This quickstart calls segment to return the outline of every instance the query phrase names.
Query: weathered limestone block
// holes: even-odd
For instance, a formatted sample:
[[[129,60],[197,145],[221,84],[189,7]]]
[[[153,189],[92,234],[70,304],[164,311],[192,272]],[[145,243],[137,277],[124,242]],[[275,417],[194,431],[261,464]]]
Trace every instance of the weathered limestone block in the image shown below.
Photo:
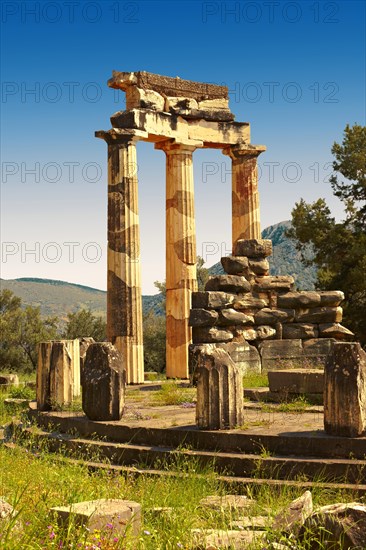
[[[219,309],[227,307],[234,303],[235,295],[221,292],[197,291],[192,293],[192,308],[215,309]]]
[[[207,343],[224,342],[232,340],[234,336],[230,330],[221,328],[211,327],[194,327],[192,332],[193,334],[193,343]]]
[[[290,323],[283,325],[283,333],[282,335],[283,339],[299,339],[314,338],[318,338],[318,330],[317,325],[312,324],[300,323]]]
[[[313,504],[311,492],[307,490],[301,496],[290,503],[286,509],[281,512],[274,518],[272,526],[273,529],[288,533],[298,534],[305,521],[313,512]]]
[[[254,324],[254,320],[253,316],[247,315],[232,308],[227,308],[229,309],[224,309],[220,310],[219,314],[219,318],[217,323],[219,326],[242,325]]]
[[[51,508],[50,512],[55,515],[57,520],[61,525],[70,522],[77,525],[82,525],[86,527],[91,531],[113,532],[113,535],[123,535],[128,530],[135,536],[139,535],[141,528],[141,505],[133,501],[117,499],[101,499],[97,500],[76,503],[65,506]]]
[[[10,374],[6,375],[4,374],[0,376],[0,385],[15,386],[19,386],[19,379],[17,375],[15,374]]]
[[[78,338],[73,340],[66,340],[64,341],[67,347],[69,353],[71,357],[72,379],[73,393],[73,397],[78,397],[81,393],[81,383],[80,376],[81,378],[80,363],[80,342]]]
[[[288,323],[293,321],[295,316],[295,311],[291,309],[277,309],[263,308],[255,314],[254,318],[256,324],[261,324],[274,325],[278,322],[284,323]]]
[[[198,357],[197,378],[197,393],[196,422],[199,429],[231,429],[243,423],[243,396],[242,373],[227,353],[222,349],[214,349],[211,351],[201,352]]]
[[[215,350],[218,345],[222,345],[224,344],[208,343],[202,343],[198,344],[189,344],[189,371],[190,383],[195,386],[197,385],[197,369],[201,355],[202,354],[210,353]]]
[[[198,101],[198,108],[202,110],[229,110],[229,100],[225,98],[219,98],[215,99],[206,99]]]
[[[236,338],[242,341],[242,340],[251,341],[255,341],[258,337],[256,328],[252,327],[245,327],[243,328],[236,328],[235,333]]]
[[[139,109],[150,109],[158,111],[164,111],[165,102],[165,98],[157,92],[153,90],[146,90],[139,88],[136,86],[129,86],[126,90],[126,110]]]
[[[216,107],[209,101],[204,102],[202,101],[198,103],[195,99],[181,96],[179,97],[166,97],[165,106],[164,110],[172,114],[182,116],[180,117],[191,119],[201,119],[224,122],[229,122],[233,121],[235,117],[231,112],[229,108]]]
[[[301,339],[296,340],[268,340],[260,343],[258,347],[262,360],[262,370],[264,371],[298,367],[302,364],[303,358],[303,351]]]
[[[71,404],[74,394],[74,390],[73,377],[74,373],[73,362],[73,356],[70,352],[70,347],[67,341],[50,341],[39,343],[38,348],[37,380],[36,389],[37,408],[40,410],[51,410],[56,407]]]
[[[344,299],[344,293],[341,291],[319,291],[321,302],[320,302],[322,306],[331,306],[335,307],[341,304],[341,303]]]
[[[264,308],[268,306],[268,301],[260,298],[257,298],[249,294],[247,296],[240,298],[233,299],[233,308],[240,311],[245,310],[260,309]]]
[[[327,357],[331,350],[332,343],[337,340],[330,338],[316,338],[316,339],[303,340],[303,349],[304,357],[306,357],[306,360],[310,361],[314,367],[320,367],[324,368]]]
[[[325,366],[324,393],[324,427],[328,434],[349,437],[357,437],[363,434],[366,428],[366,353],[361,347],[359,343],[334,342]]]
[[[231,256],[221,257],[221,263],[224,270],[227,274],[234,275],[243,275],[246,271],[249,265],[247,257]]]
[[[263,291],[272,290],[291,290],[294,286],[294,278],[291,276],[264,276],[262,277],[256,277],[255,281],[254,290],[259,292]]]
[[[274,327],[270,326],[262,325],[264,326],[258,326],[256,329],[257,336],[256,337],[257,340],[265,340],[273,338],[276,336],[276,330]]]
[[[1,522],[6,519],[10,519],[15,516],[19,514],[13,507],[13,506],[8,503],[3,497],[0,497],[0,523],[1,527],[3,527],[3,525],[1,525]]]
[[[193,546],[191,546],[191,550],[217,550],[225,549],[242,550],[242,549],[260,545],[263,546],[266,542],[266,535],[265,531],[254,530],[208,529],[193,529],[191,532],[193,536]],[[283,545],[275,546],[276,550],[286,550]]]
[[[278,307],[287,308],[293,308],[297,309],[303,307],[313,307],[320,306],[321,300],[320,293],[311,291],[304,291],[302,292],[290,292],[283,294],[279,295],[277,301]]]
[[[366,538],[366,506],[360,503],[355,502],[351,503],[339,503],[326,506],[319,508],[309,517],[305,520],[304,524],[299,533],[299,541],[314,541],[309,548],[311,550],[325,549],[354,550],[364,550]]]
[[[109,342],[91,344],[87,350],[82,385],[82,403],[83,411],[90,420],[103,420],[107,421],[120,420],[123,415],[125,396],[126,373],[123,367],[123,358],[119,351]]]
[[[84,337],[79,339],[80,345],[79,351],[80,359],[80,380],[82,380],[83,372],[85,363],[86,353],[88,348],[91,344],[95,342],[94,338],[90,337]]]
[[[272,255],[272,241],[267,239],[241,239],[236,242],[233,252],[233,256],[246,256],[249,258],[258,258],[263,259],[268,256]]]
[[[261,260],[249,259],[249,268],[255,275],[262,276],[268,276],[269,274],[269,264],[268,260],[265,259]]]
[[[314,339],[310,339],[303,342],[304,354],[308,356],[319,356],[328,355],[331,350],[332,344],[336,340],[332,338],[316,338]]]
[[[292,369],[269,371],[268,372],[269,387],[271,392],[281,392],[299,394],[314,394],[323,393],[324,385],[324,372],[319,369]]]
[[[338,340],[351,341],[354,339],[355,334],[345,327],[338,323],[320,323],[319,326],[319,335],[323,338],[334,338]]]
[[[164,109],[160,109],[175,114],[181,114],[185,112],[189,112],[191,110],[198,110],[198,104],[196,100],[192,98],[182,97],[183,96],[173,97],[169,96],[165,98],[165,105]]]
[[[261,373],[261,362],[259,353],[257,349],[245,340],[241,342],[218,343],[216,346],[226,351],[239,369],[240,369],[243,375],[249,373]]]
[[[223,122],[234,122],[235,117],[230,110],[222,109],[201,109],[195,110],[193,109],[186,112],[178,112],[176,113],[184,118],[189,119],[196,119],[198,120],[203,119],[204,121]]]
[[[314,308],[303,310],[298,311],[296,314],[296,321],[306,323],[339,323],[342,319],[342,313],[343,311],[341,307],[314,307]]]
[[[223,496],[211,495],[201,499],[199,503],[201,507],[208,508],[216,510],[227,510],[231,511],[238,510],[246,510],[257,503],[255,500],[251,499],[244,495],[225,495]]]
[[[209,310],[201,308],[197,308],[195,309],[191,309],[190,313],[189,322],[189,326],[194,327],[201,327],[214,326],[217,322],[219,315],[215,310]]]
[[[213,145],[216,149],[221,144],[223,148],[231,144],[236,145],[239,140],[250,141],[250,125],[246,123],[224,124],[218,121],[197,119],[190,120],[188,125],[187,121],[182,117],[173,116],[169,113],[164,113],[151,110],[141,109],[134,109],[129,111],[118,111],[111,116],[112,129],[107,132],[101,131],[97,131],[95,135],[102,138],[107,134],[113,138],[118,136],[127,129],[140,135],[149,141],[149,134],[162,136],[168,139],[174,139],[178,142],[182,142],[182,140],[193,140],[196,142],[204,141],[207,146]]]
[[[205,291],[222,291],[236,293],[246,293],[251,291],[251,286],[249,282],[243,276],[233,275],[218,275],[210,277],[205,286]]]

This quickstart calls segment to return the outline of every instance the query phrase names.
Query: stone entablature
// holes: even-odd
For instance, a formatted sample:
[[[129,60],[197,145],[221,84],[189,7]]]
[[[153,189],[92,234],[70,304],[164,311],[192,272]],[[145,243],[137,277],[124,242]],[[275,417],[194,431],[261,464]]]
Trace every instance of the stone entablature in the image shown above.
[[[111,116],[112,129],[105,131],[98,131],[94,134],[108,143],[108,257],[107,337],[122,353],[129,383],[139,383],[144,380],[143,361],[139,223],[136,142],[140,140],[154,143],[156,148],[166,154],[166,282],[167,344],[167,377],[188,378],[188,347],[191,341],[191,329],[188,324],[192,293],[196,288],[196,260],[193,167],[193,153],[198,148],[218,148],[232,159],[232,236],[233,248],[239,239],[260,238],[259,198],[257,180],[257,158],[266,147],[250,144],[250,123],[235,122],[228,104],[228,87],[196,82],[143,72],[114,72],[107,84],[112,88],[123,90],[126,94],[126,109]]]
[[[328,353],[331,339],[340,340],[353,340],[354,334],[340,324],[342,320],[342,309],[339,304],[345,299],[341,291],[294,291],[294,279],[290,276],[270,276],[267,258],[272,252],[272,244],[270,240],[252,239],[238,241],[235,246],[233,255],[222,258],[221,263],[227,274],[211,277],[206,284],[205,291],[194,292],[192,298],[192,308],[189,322],[193,330],[193,344],[191,348],[191,361],[193,370],[196,347],[206,344],[215,344],[219,347],[225,346],[236,363],[242,363],[243,370],[266,370],[273,368],[280,358],[282,367],[287,362],[289,366],[303,359],[320,364],[324,363]],[[262,360],[252,363],[257,349]],[[248,360],[248,369],[244,367]]]

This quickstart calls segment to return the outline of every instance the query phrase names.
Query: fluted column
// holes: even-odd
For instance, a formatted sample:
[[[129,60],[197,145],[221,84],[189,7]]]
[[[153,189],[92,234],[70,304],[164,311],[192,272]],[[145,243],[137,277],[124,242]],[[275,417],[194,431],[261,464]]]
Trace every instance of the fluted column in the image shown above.
[[[258,183],[257,156],[266,149],[264,146],[240,145],[236,145],[224,148],[223,153],[229,155],[232,160],[232,240],[233,250],[236,242],[240,239],[261,239],[261,234]]]
[[[130,134],[111,138],[110,133],[98,134],[108,142],[108,260],[107,303],[107,339],[115,345],[122,355],[127,382],[131,384],[140,383],[144,380],[141,277],[139,216],[138,211],[138,191],[136,145],[136,138]]]
[[[191,328],[187,325],[191,306],[191,292],[197,288],[196,275],[196,242],[194,208],[194,191],[192,154],[196,147],[169,142],[158,143],[155,148],[164,150],[166,154],[166,327],[167,331],[166,342],[166,372],[168,378],[181,378],[185,379],[189,377],[188,362],[188,348],[192,338]]]

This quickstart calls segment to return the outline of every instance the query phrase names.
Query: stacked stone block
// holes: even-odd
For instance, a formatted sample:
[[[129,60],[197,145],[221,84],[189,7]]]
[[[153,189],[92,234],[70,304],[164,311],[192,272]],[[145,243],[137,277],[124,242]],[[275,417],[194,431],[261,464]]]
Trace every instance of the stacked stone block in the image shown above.
[[[189,325],[193,327],[193,346],[191,346],[191,359],[196,348],[202,344],[213,343],[218,347],[232,347],[227,350],[235,362],[241,362],[245,373],[246,355],[260,353],[262,369],[274,368],[279,358],[285,358],[289,361],[300,358],[307,358],[312,361],[324,363],[332,340],[353,340],[353,333],[341,325],[343,293],[339,291],[324,291],[298,292],[294,290],[294,279],[290,276],[269,276],[268,256],[272,254],[272,244],[271,240],[251,239],[249,240],[238,240],[234,246],[233,255],[222,258],[221,262],[226,274],[211,277],[207,283],[204,291],[193,293]],[[246,344],[247,348],[238,353],[238,349]],[[258,371],[261,367],[257,364],[253,369]],[[190,369],[195,368],[193,358]]]

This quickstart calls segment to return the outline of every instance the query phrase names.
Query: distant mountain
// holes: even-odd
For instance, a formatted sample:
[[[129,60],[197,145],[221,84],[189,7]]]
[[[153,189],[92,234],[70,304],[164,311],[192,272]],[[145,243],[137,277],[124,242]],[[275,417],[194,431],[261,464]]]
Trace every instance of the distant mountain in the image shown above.
[[[47,316],[56,316],[62,321],[67,319],[67,313],[76,311],[82,308],[89,308],[93,313],[106,317],[106,292],[101,290],[81,285],[55,280],[32,278],[18,278],[20,279],[8,280],[1,279],[0,284],[2,289],[9,289],[16,295],[20,297],[24,305],[40,306],[42,315]]]
[[[305,267],[300,259],[300,254],[296,249],[293,241],[285,236],[285,231],[291,227],[291,221],[285,221],[265,228],[262,232],[263,238],[272,240],[273,248],[273,255],[268,258],[270,266],[270,275],[292,275],[295,280],[295,284],[298,290],[312,290],[315,288],[316,276],[316,268],[313,266]],[[210,274],[223,274],[224,272],[220,262],[209,268]],[[308,249],[308,254],[312,253]]]
[[[42,316],[56,316],[62,321],[66,321],[67,313],[76,311],[82,308],[88,308],[95,314],[106,317],[106,292],[101,290],[82,285],[55,280],[32,278],[18,278],[20,279],[8,280],[0,279],[1,289],[8,289],[21,298],[24,305],[40,306]],[[292,275],[295,279],[297,288],[303,290],[313,290],[315,283],[317,270],[313,267],[304,267],[292,241],[285,236],[285,232],[290,226],[290,222],[286,221],[266,228],[262,233],[263,238],[271,239],[273,243],[273,256],[269,258],[271,275]],[[163,314],[161,294],[142,296],[144,313],[151,309],[158,314]],[[207,269],[211,275],[224,273],[220,262]]]
[[[269,259],[271,275],[291,275],[294,277],[296,286],[298,290],[314,290],[317,276],[317,270],[315,266],[305,267],[300,258],[300,253],[296,250],[294,242],[285,236],[285,231],[291,227],[291,221],[284,221],[264,229],[262,233],[263,238],[272,240],[273,248],[273,254]],[[308,246],[306,249],[308,257],[311,257],[311,250]]]

